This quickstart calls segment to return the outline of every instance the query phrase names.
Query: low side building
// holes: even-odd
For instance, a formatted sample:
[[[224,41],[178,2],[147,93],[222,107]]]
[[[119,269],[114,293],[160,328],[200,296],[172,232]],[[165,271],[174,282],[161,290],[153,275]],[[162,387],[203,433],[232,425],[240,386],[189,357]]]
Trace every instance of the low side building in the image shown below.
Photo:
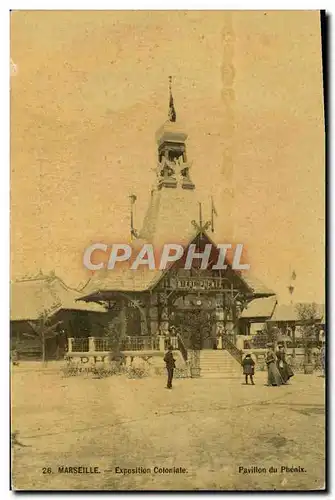
[[[54,359],[58,357],[63,357],[67,346],[67,337],[74,337],[88,338],[93,330],[98,334],[102,334],[102,327],[106,313],[106,309],[100,305],[92,303],[88,304],[76,301],[81,293],[66,286],[62,280],[53,274],[49,275],[40,274],[36,277],[19,280],[11,283],[10,325],[11,339],[11,350],[17,350],[20,359],[41,359],[42,351],[42,342],[33,327],[37,328],[43,315],[47,322],[47,326],[57,325],[55,331],[46,341],[46,359]]]

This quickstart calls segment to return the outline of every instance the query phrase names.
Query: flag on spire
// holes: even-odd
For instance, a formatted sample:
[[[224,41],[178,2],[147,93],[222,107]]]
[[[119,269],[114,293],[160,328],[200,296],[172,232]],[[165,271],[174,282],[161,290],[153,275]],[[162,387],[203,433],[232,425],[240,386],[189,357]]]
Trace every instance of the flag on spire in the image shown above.
[[[136,201],[137,199],[136,195],[132,194],[129,196],[132,206]]]
[[[215,207],[213,199],[213,197],[211,197],[211,201],[212,213],[213,214],[216,216],[218,216],[218,214]]]
[[[130,200],[130,219],[131,217],[130,224],[130,228],[131,238],[137,237],[137,232],[135,228],[134,227],[134,205],[137,199],[136,195],[134,194],[132,194],[129,196]]]
[[[172,78],[170,75],[169,80],[169,89],[170,93],[169,108],[168,117],[170,122],[176,122],[176,112],[175,110],[171,84],[172,84]]]
[[[296,273],[293,269],[293,271],[291,276],[291,280],[294,280],[292,281],[296,280],[296,276],[297,278]]]
[[[211,231],[214,232],[214,215],[216,216],[218,215],[214,204],[213,197],[211,197]]]

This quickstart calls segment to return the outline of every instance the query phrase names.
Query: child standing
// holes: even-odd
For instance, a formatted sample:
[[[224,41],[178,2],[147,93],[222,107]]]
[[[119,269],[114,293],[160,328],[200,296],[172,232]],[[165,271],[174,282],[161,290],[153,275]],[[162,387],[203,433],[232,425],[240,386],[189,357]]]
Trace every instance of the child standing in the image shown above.
[[[248,384],[248,375],[250,378],[251,384],[254,385],[253,377],[254,373],[254,367],[255,363],[250,354],[247,354],[243,360],[242,363],[243,369],[243,373],[245,376],[245,382],[247,386]]]

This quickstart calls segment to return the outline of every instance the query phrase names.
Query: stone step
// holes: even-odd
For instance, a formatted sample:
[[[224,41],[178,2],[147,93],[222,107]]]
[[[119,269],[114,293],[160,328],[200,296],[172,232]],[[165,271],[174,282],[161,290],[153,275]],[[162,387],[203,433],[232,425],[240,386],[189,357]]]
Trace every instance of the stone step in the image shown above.
[[[234,359],[234,357],[230,355],[226,354],[228,355],[201,355],[200,358],[207,359],[231,359],[229,358]]]
[[[239,364],[237,361],[233,360],[200,360],[200,363],[205,364],[236,364],[240,365]]]
[[[201,351],[200,354],[200,356],[223,356],[227,355],[231,356],[231,354],[229,352],[225,351]]]
[[[230,366],[224,366],[226,367],[220,366],[209,366],[203,367],[205,366],[201,366],[199,367],[203,370],[212,371],[238,371],[242,373],[242,369],[238,368],[240,367]]]
[[[207,369],[211,370],[216,369],[236,369],[240,371],[242,371],[242,368],[238,365],[200,365],[200,368],[203,369]]]
[[[232,373],[242,375],[242,372],[238,370],[201,370],[201,373]]]
[[[230,372],[243,373],[242,370],[237,369],[233,368],[226,368],[216,367],[211,369],[209,368],[201,368],[201,371],[206,372],[212,372],[210,373],[217,372]]]
[[[235,368],[241,371],[242,371],[242,367],[240,365],[230,364],[222,365],[224,364],[211,364],[203,365],[205,364],[200,364],[200,367],[203,369],[235,369]]]
[[[235,360],[230,360],[224,359],[226,360],[200,360],[200,363],[211,364],[235,364],[239,365],[239,363]]]
[[[212,363],[220,364],[224,363],[239,364],[236,360],[232,359],[216,359],[214,360],[202,359],[199,361],[203,363],[214,364]]]
[[[237,363],[229,362],[224,362],[220,363],[216,362],[211,363],[207,362],[200,362],[201,366],[242,366]]]
[[[238,364],[240,363],[234,362],[216,362],[218,361],[212,362],[201,362],[200,360],[200,364],[203,366],[242,366]]]
[[[214,351],[201,351],[200,356],[200,367],[201,369],[200,376],[204,378],[223,378],[227,379],[232,378],[239,378],[242,374],[242,370],[241,366],[235,358],[227,351],[220,350],[218,351],[212,350]]]
[[[237,370],[242,371],[242,370],[239,366],[231,365],[221,366],[223,365],[216,365],[208,366],[200,365],[201,370],[202,369],[215,370]]]

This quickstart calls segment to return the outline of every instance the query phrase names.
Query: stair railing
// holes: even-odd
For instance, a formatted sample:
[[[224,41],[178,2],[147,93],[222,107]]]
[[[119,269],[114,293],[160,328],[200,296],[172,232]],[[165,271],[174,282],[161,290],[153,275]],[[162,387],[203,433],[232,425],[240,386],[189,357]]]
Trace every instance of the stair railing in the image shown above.
[[[188,353],[186,347],[182,338],[180,334],[180,333],[177,332],[178,348],[180,351],[182,355],[185,362],[186,362],[188,357]]]
[[[223,349],[226,349],[241,365],[242,363],[242,351],[238,349],[235,345],[226,335],[222,335],[222,345]]]

